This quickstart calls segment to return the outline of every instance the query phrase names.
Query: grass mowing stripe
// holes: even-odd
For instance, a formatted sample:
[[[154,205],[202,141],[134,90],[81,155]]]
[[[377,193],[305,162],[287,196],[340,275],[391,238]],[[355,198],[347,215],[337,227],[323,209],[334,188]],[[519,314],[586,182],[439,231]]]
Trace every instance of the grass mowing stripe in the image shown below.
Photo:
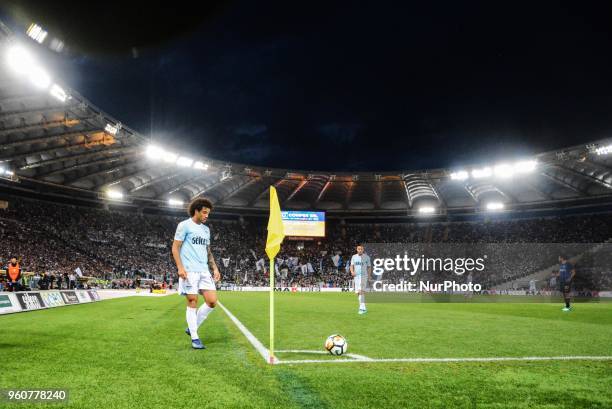
[[[612,336],[612,325],[593,325],[593,322],[612,323],[612,305],[584,304],[573,314],[567,315],[555,307],[543,304],[480,304],[476,305],[428,304],[380,304],[372,307],[370,312],[364,316],[356,315],[354,298],[331,295],[305,294],[277,294],[277,349],[319,349],[327,335],[338,332],[349,340],[349,352],[376,358],[464,357],[587,356],[612,356],[610,340]],[[254,293],[241,294],[223,293],[223,303],[261,340],[267,339],[267,302],[264,296]],[[481,314],[486,309],[490,314]]]
[[[318,392],[310,386],[308,380],[300,376],[295,372],[290,370],[278,368],[274,370],[275,374],[281,385],[283,392],[289,395],[295,404],[304,409],[317,408],[325,409],[329,407],[321,398]]]

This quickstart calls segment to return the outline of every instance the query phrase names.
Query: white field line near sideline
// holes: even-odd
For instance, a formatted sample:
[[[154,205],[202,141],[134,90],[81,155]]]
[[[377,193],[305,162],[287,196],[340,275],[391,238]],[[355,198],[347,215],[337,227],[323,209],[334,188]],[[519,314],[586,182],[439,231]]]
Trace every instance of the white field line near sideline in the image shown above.
[[[278,350],[274,352],[281,353],[293,353],[316,354],[320,354],[329,355],[329,352],[324,351],[312,350]],[[370,361],[373,359],[366,356],[355,354],[348,353],[343,355],[344,357],[353,358],[348,361]],[[281,360],[283,361],[277,359],[277,361],[282,362],[288,362],[290,361]]]
[[[351,363],[360,362],[373,363],[384,362],[429,363],[462,362],[478,362],[533,361],[579,361],[583,360],[602,361],[612,360],[612,356],[553,356],[547,357],[543,356],[511,357],[470,357],[448,358],[370,358],[365,356],[353,354],[346,354],[352,359],[317,359],[295,360],[282,360],[275,358],[273,364],[293,364],[316,363]],[[267,363],[271,363],[268,349],[223,305],[219,301],[218,304],[224,311]],[[307,353],[324,354],[327,352],[322,351],[302,350],[279,350],[278,353]]]
[[[218,304],[243,334],[260,355],[264,358],[264,359],[268,364],[270,361],[270,357],[268,349],[237,319],[224,305],[218,302]]]
[[[553,356],[549,357],[537,356],[532,357],[477,357],[455,358],[387,358],[351,359],[343,359],[325,360],[319,359],[297,360],[286,360],[278,361],[277,364],[292,364],[315,363],[346,363],[363,362],[372,363],[385,362],[390,363],[395,362],[418,363],[435,363],[458,362],[488,362],[511,361],[567,361],[590,360],[612,360],[612,356]]]

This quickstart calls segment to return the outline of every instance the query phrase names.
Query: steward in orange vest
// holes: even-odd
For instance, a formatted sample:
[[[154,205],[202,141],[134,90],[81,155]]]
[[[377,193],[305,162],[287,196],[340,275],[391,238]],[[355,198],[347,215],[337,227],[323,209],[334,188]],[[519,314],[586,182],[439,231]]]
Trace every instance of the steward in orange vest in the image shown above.
[[[8,287],[9,291],[18,291],[20,286],[21,276],[21,268],[19,263],[15,257],[12,257],[7,267],[8,283]]]

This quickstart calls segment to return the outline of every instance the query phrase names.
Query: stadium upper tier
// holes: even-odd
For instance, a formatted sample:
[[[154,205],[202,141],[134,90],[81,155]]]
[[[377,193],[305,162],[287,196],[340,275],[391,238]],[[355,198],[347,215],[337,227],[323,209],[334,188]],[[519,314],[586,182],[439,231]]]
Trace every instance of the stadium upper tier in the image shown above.
[[[267,208],[269,185],[276,186],[283,209],[319,209],[341,214],[432,214],[527,209],[571,205],[611,203],[612,199],[612,158],[609,139],[505,163],[494,163],[460,169],[400,170],[393,172],[327,172],[259,167],[221,161],[152,144],[151,140],[116,120],[45,72],[45,68],[36,61],[37,45],[27,43],[28,50],[24,52],[6,29],[0,25],[0,184],[9,188],[64,195],[92,200],[111,200],[152,207],[180,206],[196,196],[204,195],[212,200],[218,208],[234,212]]]

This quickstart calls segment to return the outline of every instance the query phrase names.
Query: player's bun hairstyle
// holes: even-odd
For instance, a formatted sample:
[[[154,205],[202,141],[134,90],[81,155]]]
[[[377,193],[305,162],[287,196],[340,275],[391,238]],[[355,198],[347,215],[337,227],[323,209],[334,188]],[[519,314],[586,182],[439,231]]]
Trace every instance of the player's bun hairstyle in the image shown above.
[[[191,202],[189,206],[188,211],[190,217],[193,217],[196,211],[201,211],[203,207],[212,210],[213,206],[210,200],[203,198],[196,198]]]

